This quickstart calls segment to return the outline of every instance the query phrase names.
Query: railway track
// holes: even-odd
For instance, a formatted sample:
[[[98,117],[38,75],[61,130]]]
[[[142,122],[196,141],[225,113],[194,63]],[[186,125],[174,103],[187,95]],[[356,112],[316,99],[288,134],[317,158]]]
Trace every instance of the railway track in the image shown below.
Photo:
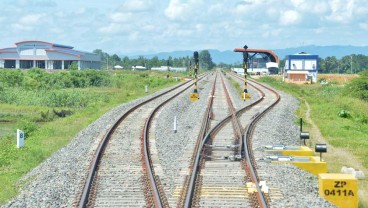
[[[149,132],[151,120],[157,110],[167,102],[186,90],[193,85],[193,82],[186,82],[169,91],[158,95],[132,108],[119,119],[102,140],[96,152],[90,168],[82,194],[80,198],[79,207],[140,207],[149,206],[161,207],[167,205],[159,179],[155,176],[151,162],[149,146]],[[135,128],[128,128],[133,126]]]
[[[212,108],[215,120],[211,122],[211,129],[204,138],[197,151],[190,181],[189,180],[185,201],[185,207],[239,207],[247,206],[254,207],[266,207],[269,200],[268,192],[260,189],[259,178],[256,169],[256,165],[252,154],[251,141],[252,132],[256,122],[270,109],[276,104],[280,98],[278,94],[272,90],[260,84],[254,82],[250,85],[258,90],[261,96],[253,103],[248,106],[237,111],[234,108],[226,86],[221,75],[221,84],[217,81],[218,90],[216,90],[214,103]],[[268,100],[265,102],[261,101]]]

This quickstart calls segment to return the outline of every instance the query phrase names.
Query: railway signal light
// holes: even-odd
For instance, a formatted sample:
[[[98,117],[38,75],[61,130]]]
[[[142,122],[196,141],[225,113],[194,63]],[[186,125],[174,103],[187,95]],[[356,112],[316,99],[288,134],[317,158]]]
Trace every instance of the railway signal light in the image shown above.
[[[195,80],[194,85],[194,89],[193,93],[190,93],[190,101],[194,101],[193,102],[198,100],[199,98],[199,96],[197,88],[197,75],[199,66],[198,61],[199,63],[199,56],[197,51],[195,51],[193,55],[194,59],[194,78]]]

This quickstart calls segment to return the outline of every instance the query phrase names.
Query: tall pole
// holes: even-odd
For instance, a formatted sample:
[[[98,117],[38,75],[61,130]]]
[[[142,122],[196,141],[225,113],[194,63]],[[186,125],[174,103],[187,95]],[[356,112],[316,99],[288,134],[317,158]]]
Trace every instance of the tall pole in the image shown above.
[[[167,78],[169,78],[170,67],[169,66],[170,62],[169,64],[169,60],[167,60],[167,72],[168,70],[167,74]]]
[[[248,52],[246,52],[247,48],[248,48],[246,44],[243,48],[246,50],[243,53],[243,60],[244,76],[244,88],[242,96],[242,98],[244,101],[249,99],[250,98],[247,88],[247,80],[246,78],[248,73],[247,72],[248,56]]]
[[[198,93],[197,88],[197,76],[199,65],[199,56],[197,51],[195,51],[194,54],[194,76],[195,80],[194,87],[194,93]]]
[[[351,74],[353,74],[352,65],[352,55],[350,56],[351,58]]]
[[[106,69],[108,70],[108,64],[109,58],[107,54],[107,67],[106,65],[107,68]]]
[[[189,74],[191,78],[192,76],[192,69],[191,68],[192,64],[190,59],[189,64]]]

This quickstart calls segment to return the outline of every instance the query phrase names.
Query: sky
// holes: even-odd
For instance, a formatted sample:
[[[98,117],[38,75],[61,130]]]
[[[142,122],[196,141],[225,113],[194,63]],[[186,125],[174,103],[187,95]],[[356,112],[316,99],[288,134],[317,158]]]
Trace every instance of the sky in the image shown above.
[[[58,0],[1,0],[0,15],[0,48],[15,47],[14,43],[27,40],[38,40],[73,46],[78,50],[89,51],[100,49],[111,54],[126,55],[148,54],[184,50],[201,50],[205,49],[232,50],[236,47],[242,47],[246,44],[250,48],[279,49],[309,45],[345,45],[368,46],[368,6],[365,0]]]

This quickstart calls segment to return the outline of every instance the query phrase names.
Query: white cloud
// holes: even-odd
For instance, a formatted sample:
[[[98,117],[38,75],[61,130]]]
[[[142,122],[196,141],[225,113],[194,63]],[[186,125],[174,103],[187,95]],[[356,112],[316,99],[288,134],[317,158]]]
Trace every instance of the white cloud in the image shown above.
[[[34,25],[40,23],[41,18],[42,18],[46,15],[44,14],[29,14],[31,15],[26,15],[22,17],[19,21],[19,24],[27,26],[28,25]]]
[[[331,0],[333,1],[329,2],[331,10],[331,14],[325,16],[326,19],[333,22],[341,23],[345,24],[350,22],[351,21],[353,17],[354,1],[354,0],[341,1],[337,0]]]
[[[300,20],[300,16],[298,12],[293,10],[287,10],[289,11],[282,12],[280,17],[279,20],[280,25],[288,26],[289,25],[293,25],[299,22]]]
[[[131,20],[132,20],[133,15],[131,14],[133,13],[126,13],[116,12],[118,13],[114,13],[110,15],[110,19],[111,18],[113,22],[127,22]]]
[[[131,12],[142,12],[152,10],[153,6],[153,2],[150,0],[127,0],[120,6],[121,10]]]
[[[160,51],[199,49],[206,47],[211,47],[222,50],[230,50],[235,46],[242,46],[245,39],[250,47],[271,48],[282,48],[286,46],[299,45],[302,39],[305,43],[317,44],[327,42],[323,44],[340,43],[335,34],[340,33],[346,40],[346,44],[368,45],[368,39],[362,34],[368,30],[368,8],[365,0],[283,0],[280,4],[280,0],[218,0],[214,1],[196,0],[124,0],[117,4],[115,0],[90,0],[88,4],[83,1],[64,0],[60,1],[51,0],[47,7],[36,6],[49,0],[3,0],[0,9],[0,21],[3,25],[4,29],[0,39],[0,45],[10,45],[14,42],[8,43],[6,37],[11,37],[20,41],[26,37],[33,37],[71,45],[84,50],[99,48],[108,51],[128,51],[132,53],[138,53],[143,50]],[[125,42],[124,46],[119,45],[115,42]]]
[[[189,4],[185,3],[181,3],[180,0],[171,0],[168,6],[165,11],[165,15],[170,19],[173,20],[185,20],[188,16],[191,10],[190,9]]]

